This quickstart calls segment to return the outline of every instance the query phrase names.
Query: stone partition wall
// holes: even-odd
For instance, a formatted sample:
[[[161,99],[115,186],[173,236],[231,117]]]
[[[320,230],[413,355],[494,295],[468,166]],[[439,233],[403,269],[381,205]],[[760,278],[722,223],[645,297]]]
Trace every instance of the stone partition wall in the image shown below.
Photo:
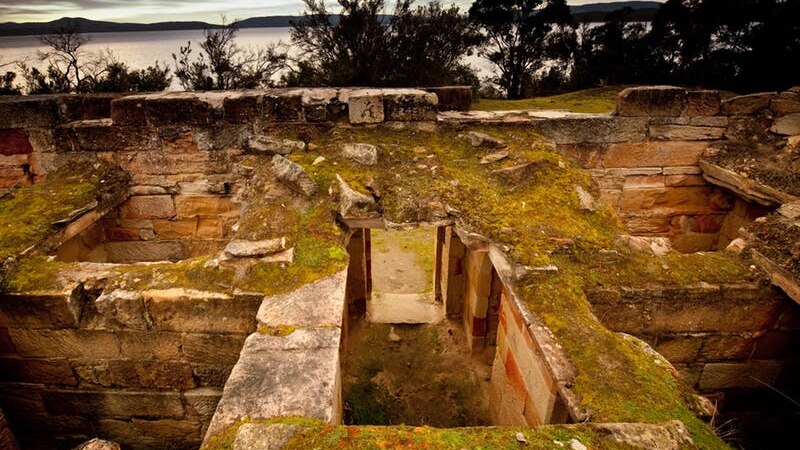
[[[0,400],[23,448],[59,448],[72,446],[94,436],[110,438],[131,449],[179,448],[192,449],[198,447],[232,367],[248,334],[256,329],[255,315],[262,298],[243,295],[233,297],[178,288],[145,292],[113,291],[96,300],[79,285],[64,292],[44,292],[21,295],[4,294],[0,306]],[[42,424],[47,424],[47,433],[42,433]]]

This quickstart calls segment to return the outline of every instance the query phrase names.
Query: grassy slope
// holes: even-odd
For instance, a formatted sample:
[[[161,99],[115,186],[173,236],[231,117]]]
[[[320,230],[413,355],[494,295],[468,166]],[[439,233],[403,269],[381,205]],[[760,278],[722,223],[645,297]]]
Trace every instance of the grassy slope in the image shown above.
[[[477,101],[471,109],[481,111],[523,110],[540,109],[559,109],[579,113],[609,113],[613,111],[616,105],[618,94],[625,86],[612,86],[578,91],[565,94],[546,97],[540,97],[518,100],[506,100],[484,99]]]

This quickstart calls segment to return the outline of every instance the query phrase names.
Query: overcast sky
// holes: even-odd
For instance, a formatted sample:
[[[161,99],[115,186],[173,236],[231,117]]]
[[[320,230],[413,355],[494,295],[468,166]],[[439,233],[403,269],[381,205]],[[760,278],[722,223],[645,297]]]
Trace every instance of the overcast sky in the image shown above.
[[[230,19],[274,15],[290,15],[300,13],[303,9],[302,0],[197,0],[191,1],[169,0],[0,0],[0,22],[45,22],[64,17],[82,17],[95,20],[123,21],[145,23],[164,21],[183,21],[196,20],[219,23],[220,14],[225,14]],[[612,3],[621,0],[566,0],[571,5],[591,3]],[[446,0],[441,3],[457,3],[465,10],[473,0]]]

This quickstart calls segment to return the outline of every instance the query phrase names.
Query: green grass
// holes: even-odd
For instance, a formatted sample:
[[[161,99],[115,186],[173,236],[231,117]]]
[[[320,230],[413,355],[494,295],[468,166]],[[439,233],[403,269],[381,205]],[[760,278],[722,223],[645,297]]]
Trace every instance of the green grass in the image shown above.
[[[473,104],[472,110],[484,111],[529,110],[543,109],[548,110],[566,110],[578,113],[610,113],[616,108],[617,95],[625,86],[612,86],[578,91],[559,95],[518,100],[506,100],[482,99]]]

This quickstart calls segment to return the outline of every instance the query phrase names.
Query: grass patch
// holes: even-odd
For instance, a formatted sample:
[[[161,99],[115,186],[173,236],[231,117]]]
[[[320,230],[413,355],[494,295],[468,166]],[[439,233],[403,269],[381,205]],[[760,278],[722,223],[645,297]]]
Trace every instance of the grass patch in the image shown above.
[[[617,99],[617,94],[626,86],[614,86],[589,89],[558,95],[517,100],[480,99],[472,105],[472,110],[485,111],[524,110],[565,110],[578,113],[609,113],[615,110]]]

